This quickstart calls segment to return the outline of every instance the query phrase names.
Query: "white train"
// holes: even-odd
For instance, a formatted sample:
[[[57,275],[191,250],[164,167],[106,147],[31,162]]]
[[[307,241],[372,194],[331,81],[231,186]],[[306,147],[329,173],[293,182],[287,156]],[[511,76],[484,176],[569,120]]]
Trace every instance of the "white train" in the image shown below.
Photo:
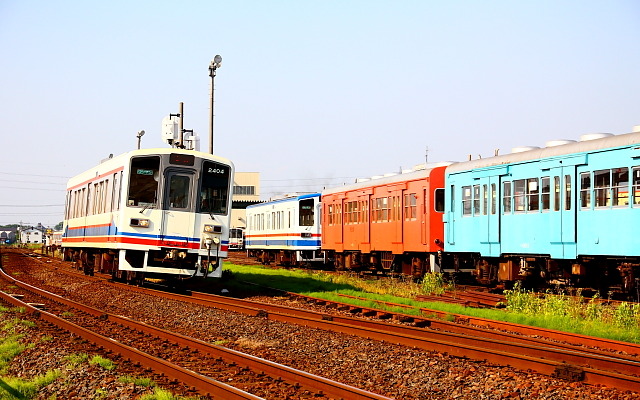
[[[206,153],[175,148],[134,150],[108,160],[70,179],[68,183],[62,242],[65,260],[74,260],[89,274],[98,271],[112,274],[115,279],[139,282],[146,277],[221,277],[223,259],[227,256],[234,166],[229,160]]]
[[[321,240],[321,217],[320,194],[316,193],[282,199],[250,206],[246,208],[247,222],[244,244],[249,256],[254,256],[265,264],[273,262],[283,265],[301,265],[316,262],[325,262],[324,253],[320,250]]]

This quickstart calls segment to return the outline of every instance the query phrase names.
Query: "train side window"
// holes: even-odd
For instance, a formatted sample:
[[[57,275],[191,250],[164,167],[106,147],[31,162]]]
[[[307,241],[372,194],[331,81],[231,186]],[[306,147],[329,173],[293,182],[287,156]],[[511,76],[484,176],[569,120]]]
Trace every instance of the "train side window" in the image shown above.
[[[527,180],[527,189],[526,187],[527,192],[526,196],[527,198],[527,211],[539,211],[539,185],[538,178],[531,178]]]
[[[415,193],[405,194],[405,204],[404,206],[405,220],[416,220],[417,216],[417,196]]]
[[[542,177],[541,180],[541,193],[542,211],[546,211],[550,210],[550,178],[548,177]]]
[[[634,167],[632,171],[633,197],[633,204],[636,205],[640,205],[640,167]]]
[[[560,177],[555,175],[554,180],[554,211],[559,211],[560,209],[560,198],[561,200],[560,194],[561,190],[560,185]]]
[[[610,191],[611,187],[611,181],[610,170],[600,170],[594,172],[594,191],[595,205],[597,208],[602,207],[607,207],[611,205],[611,195]]]
[[[511,213],[512,209],[511,204],[511,190],[512,186],[510,181],[508,182],[503,182],[503,212],[504,214]]]
[[[591,207],[591,172],[584,172],[580,174],[581,185],[580,198],[580,205],[582,209],[587,209]]]
[[[160,158],[156,156],[150,157],[137,157],[132,159],[129,180],[129,189],[127,205],[133,207],[147,207],[154,206],[157,200],[157,194],[159,179]]]
[[[624,167],[625,168],[616,168],[612,170],[612,189],[613,205],[615,206],[624,207],[629,205],[629,177],[628,168]]]
[[[571,175],[565,175],[565,210],[571,210],[572,208],[572,204],[571,198],[572,194],[572,190]]]
[[[471,215],[472,205],[472,195],[471,186],[463,186],[462,189],[462,214],[465,215]]]
[[[514,180],[514,211],[519,212],[525,211],[525,206],[526,184],[526,179]]]
[[[481,207],[480,200],[480,185],[473,185],[473,215],[480,215],[480,205]]]
[[[445,192],[444,188],[439,188],[435,190],[434,195],[434,199],[435,211],[438,212],[442,213],[444,212],[445,198]]]

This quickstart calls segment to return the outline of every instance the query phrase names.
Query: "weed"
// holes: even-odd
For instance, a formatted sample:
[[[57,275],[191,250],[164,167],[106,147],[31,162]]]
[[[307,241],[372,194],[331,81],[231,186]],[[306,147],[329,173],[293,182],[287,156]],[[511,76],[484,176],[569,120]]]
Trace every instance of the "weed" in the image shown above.
[[[152,387],[156,386],[156,383],[154,382],[149,378],[139,378],[131,376],[125,376],[118,378],[118,380],[123,383],[131,383],[138,386],[148,387]]]
[[[92,365],[96,365],[96,364],[107,370],[113,370],[116,368],[116,364],[112,361],[101,356],[97,355],[90,359],[88,364]]]
[[[167,391],[162,389],[156,388],[152,394],[146,394],[140,397],[139,400],[198,400],[200,397],[187,397],[177,396]]]
[[[64,357],[63,360],[67,362],[70,366],[76,366],[81,364],[87,361],[89,357],[88,354],[84,353],[79,353],[81,354],[71,354]]]

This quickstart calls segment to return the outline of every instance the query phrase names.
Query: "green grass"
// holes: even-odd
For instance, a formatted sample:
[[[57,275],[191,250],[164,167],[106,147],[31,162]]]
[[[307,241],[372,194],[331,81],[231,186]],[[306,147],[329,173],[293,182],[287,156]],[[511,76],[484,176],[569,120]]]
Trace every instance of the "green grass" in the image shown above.
[[[200,397],[189,397],[177,396],[168,391],[162,389],[156,388],[152,394],[146,394],[140,397],[139,400],[198,400]]]
[[[125,383],[133,383],[134,385],[148,387],[153,387],[157,385],[154,381],[149,378],[140,378],[129,376],[124,376],[117,379],[120,380],[118,381]]]
[[[430,309],[451,314],[458,314],[550,329],[635,343],[640,343],[640,305],[625,303],[616,308],[593,301],[588,302],[581,297],[550,293],[544,296],[524,291],[518,287],[506,292],[507,300],[506,310],[469,308],[456,304],[433,302],[421,302],[413,300],[417,294],[438,293],[439,289],[449,287],[441,276],[428,277],[421,284],[399,279],[362,279],[353,274],[342,274],[338,275],[298,270],[273,269],[259,266],[244,266],[225,264],[226,268],[232,272],[231,284],[239,287],[247,282],[328,300],[352,304],[360,307],[373,308],[413,315],[421,315],[420,308]],[[408,305],[414,308],[409,309],[385,306],[374,300]],[[341,294],[362,298],[352,299],[340,296]],[[453,320],[452,315],[444,319]]]

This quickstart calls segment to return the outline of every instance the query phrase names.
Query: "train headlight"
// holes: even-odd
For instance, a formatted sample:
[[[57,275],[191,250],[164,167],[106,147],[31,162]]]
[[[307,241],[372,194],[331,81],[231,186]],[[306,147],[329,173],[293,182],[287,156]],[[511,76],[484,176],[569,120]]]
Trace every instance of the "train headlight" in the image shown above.
[[[204,225],[204,227],[203,231],[206,233],[221,233],[222,231],[222,226],[218,225]]]
[[[139,227],[146,228],[150,227],[150,221],[149,219],[131,218],[130,221],[130,226],[135,227]]]

